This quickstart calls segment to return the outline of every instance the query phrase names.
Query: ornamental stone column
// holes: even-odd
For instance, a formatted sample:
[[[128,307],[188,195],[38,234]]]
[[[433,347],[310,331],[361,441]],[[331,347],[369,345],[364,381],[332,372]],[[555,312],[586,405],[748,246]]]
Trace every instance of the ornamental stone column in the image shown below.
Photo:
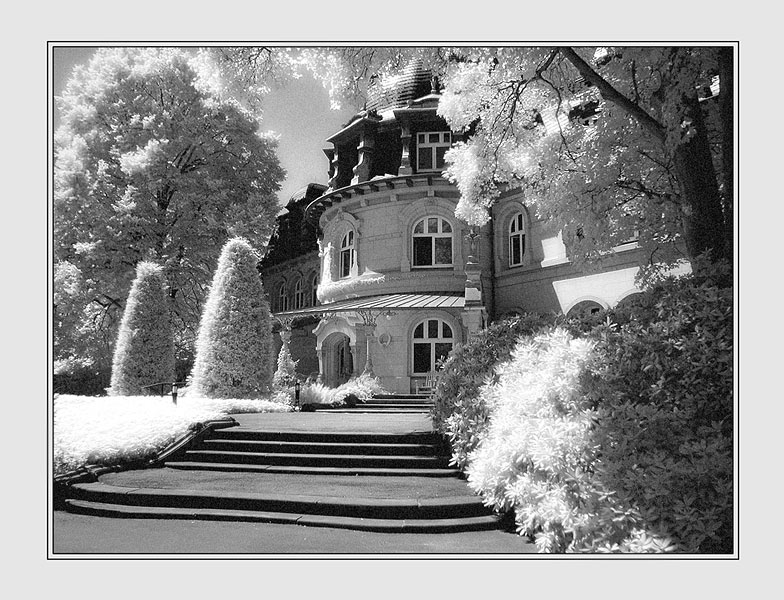
[[[374,338],[375,324],[369,324],[364,326],[366,337],[366,360],[363,373],[368,375],[374,377],[373,367],[371,355],[371,343]]]
[[[326,352],[323,346],[319,348],[317,354],[319,366],[319,373],[317,379],[317,383],[324,384],[325,380],[325,376],[324,372],[325,368],[325,356]]]
[[[357,344],[354,344],[349,346],[352,358],[352,372],[353,376],[357,376],[360,374],[359,367],[359,360]]]
[[[469,338],[474,337],[484,328],[486,320],[486,310],[482,298],[481,267],[476,257],[478,231],[473,227],[468,235],[470,244],[470,252],[465,265],[466,280],[464,293],[465,303],[461,316],[462,321],[467,330]]]

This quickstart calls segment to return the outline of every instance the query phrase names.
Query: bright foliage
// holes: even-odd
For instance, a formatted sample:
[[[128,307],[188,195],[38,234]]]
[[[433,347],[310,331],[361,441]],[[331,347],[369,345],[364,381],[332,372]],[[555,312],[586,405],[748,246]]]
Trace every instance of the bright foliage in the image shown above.
[[[502,359],[510,341],[503,323],[495,325],[494,335],[473,347],[471,341],[448,360],[475,367],[465,382],[485,381],[480,389],[448,403],[445,394],[437,402],[442,428],[452,436],[454,458],[468,474],[469,483],[496,509],[513,511],[520,533],[533,537],[543,552],[654,552],[727,553],[733,550],[733,323],[732,292],[726,270],[703,267],[697,275],[661,281],[623,307],[609,313],[610,321],[603,324],[569,322],[520,337],[510,360],[481,370],[477,348],[496,349],[489,353]],[[456,373],[442,375],[436,395],[458,382]]]
[[[124,396],[153,394],[152,390],[145,390],[144,386],[166,382],[174,382],[175,370],[174,344],[167,302],[163,269],[154,263],[142,262],[137,265],[136,274],[125,308],[120,326],[113,359],[110,395]]]
[[[54,325],[55,359],[82,359],[105,369],[111,357],[118,324],[137,263],[151,259],[164,267],[177,345],[181,358],[190,356],[205,293],[219,250],[229,236],[244,235],[258,248],[265,247],[274,226],[279,183],[284,174],[275,155],[275,140],[258,132],[258,122],[236,102],[217,98],[194,66],[192,55],[181,50],[146,48],[100,48],[87,66],[77,68],[58,101],[62,122],[55,135],[54,213],[55,303]]]
[[[449,439],[452,447],[452,460],[461,470],[465,468],[469,454],[476,446],[487,425],[490,408],[480,394],[480,389],[493,374],[494,367],[500,362],[508,360],[520,337],[537,331],[553,323],[554,317],[534,315],[526,315],[494,323],[463,344],[458,345],[448,356],[439,373],[434,395],[433,421],[436,428]]]
[[[489,209],[505,188],[522,188],[527,206],[561,230],[572,263],[600,262],[612,248],[633,238],[658,261],[671,264],[684,256],[694,257],[711,249],[715,258],[731,257],[733,200],[732,153],[732,47],[476,47],[315,48],[300,52],[301,60],[324,84],[336,102],[345,97],[361,104],[372,76],[388,76],[415,58],[442,78],[443,89],[438,111],[452,129],[468,135],[447,154],[447,174],[462,192],[456,215],[471,225],[483,225],[489,218]]]
[[[363,402],[367,401],[375,395],[384,391],[378,378],[364,373],[335,388],[331,388],[319,383],[309,383],[302,387],[300,398],[300,404],[343,405],[347,397],[354,396],[358,401]]]
[[[282,332],[282,345],[277,357],[277,367],[273,376],[273,385],[277,388],[284,389],[293,387],[297,379],[296,367],[298,362],[293,359],[290,350],[290,339],[291,333],[289,329]]]
[[[257,268],[259,256],[246,239],[234,238],[226,243],[221,253],[200,324],[189,394],[199,397],[216,398],[258,398],[267,394],[272,383],[274,359],[272,351],[271,315]]]

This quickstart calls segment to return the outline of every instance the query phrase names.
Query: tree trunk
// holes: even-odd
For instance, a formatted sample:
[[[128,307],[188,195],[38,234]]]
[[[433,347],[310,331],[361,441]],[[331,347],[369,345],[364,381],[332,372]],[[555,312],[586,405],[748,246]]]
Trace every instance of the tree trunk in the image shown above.
[[[712,261],[729,258],[726,251],[724,219],[719,189],[710,151],[701,108],[695,95],[684,99],[686,119],[690,119],[696,132],[689,140],[678,145],[673,154],[676,177],[679,183],[685,217],[684,236],[690,258],[694,258],[705,252],[710,250]]]
[[[711,251],[711,260],[732,259],[732,243],[726,240],[726,223],[715,169],[713,163],[701,108],[695,93],[682,98],[685,107],[684,118],[691,121],[696,133],[691,139],[679,145],[674,152],[675,174],[679,184],[684,212],[684,236],[689,257],[694,258],[707,251]],[[570,47],[560,48],[563,55],[589,83],[595,85],[605,100],[613,103],[637,120],[643,128],[662,144],[666,144],[666,132],[664,127],[641,107],[616,90]],[[727,83],[722,79],[722,95],[732,95],[732,82]],[[729,216],[729,227],[732,228],[732,220]],[[732,114],[728,117],[731,125]]]

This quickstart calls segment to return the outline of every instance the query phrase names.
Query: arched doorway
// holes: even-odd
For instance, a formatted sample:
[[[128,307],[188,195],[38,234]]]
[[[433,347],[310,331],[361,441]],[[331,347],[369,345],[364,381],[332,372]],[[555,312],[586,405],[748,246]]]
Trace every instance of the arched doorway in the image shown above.
[[[322,350],[324,359],[324,363],[323,367],[325,384],[330,387],[336,387],[349,380],[354,371],[354,359],[351,346],[351,340],[346,334],[339,332],[334,332],[325,339],[322,345]]]

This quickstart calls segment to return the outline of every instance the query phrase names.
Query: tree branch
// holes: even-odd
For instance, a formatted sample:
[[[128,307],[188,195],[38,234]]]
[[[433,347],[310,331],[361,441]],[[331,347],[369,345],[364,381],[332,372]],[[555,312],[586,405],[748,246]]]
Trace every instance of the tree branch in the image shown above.
[[[604,98],[624,110],[638,121],[642,127],[650,133],[658,140],[663,143],[666,135],[664,126],[651,116],[643,109],[618,91],[600,75],[570,47],[561,47],[560,52],[578,71],[586,81],[594,85]]]

